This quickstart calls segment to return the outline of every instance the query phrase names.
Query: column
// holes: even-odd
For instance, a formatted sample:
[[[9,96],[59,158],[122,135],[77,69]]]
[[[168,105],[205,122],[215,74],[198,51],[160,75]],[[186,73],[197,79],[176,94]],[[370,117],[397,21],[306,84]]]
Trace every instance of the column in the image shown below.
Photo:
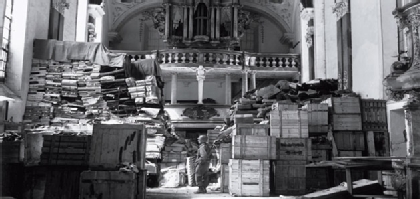
[[[256,71],[250,71],[251,75],[251,80],[250,78],[251,82],[251,89],[250,87],[251,90],[256,89]]]
[[[221,16],[220,11],[221,7],[219,6],[217,6],[216,9],[216,27],[215,32],[216,30],[215,35],[216,39],[219,40],[220,38],[220,14]]]
[[[164,4],[166,10],[165,23],[165,39],[169,39],[169,38],[171,34],[172,24],[171,13],[172,15],[171,8],[171,4],[167,3]]]
[[[177,102],[177,73],[172,73],[171,84],[171,104],[176,104]]]
[[[314,45],[315,51],[314,49],[315,55],[314,71],[315,77],[313,78],[325,78],[326,76],[326,70],[325,66],[326,62],[325,55],[326,50],[325,47],[325,21],[324,17],[325,9],[324,3],[325,4],[324,0],[317,0],[313,2],[314,4]]]
[[[416,102],[412,102],[404,107],[405,111],[405,115],[407,147],[407,161],[408,165],[406,171],[407,182],[406,186],[407,190],[407,198],[413,198],[420,191],[418,185],[418,180],[420,176],[420,144],[420,103]],[[418,98],[419,96],[414,97]]]
[[[201,64],[197,70],[197,74],[198,88],[198,104],[203,104],[203,92],[204,88],[205,72],[206,72],[202,65]]]
[[[232,93],[231,88],[231,76],[230,74],[226,74],[225,79],[225,97],[226,95],[225,101],[226,105],[231,105],[232,96],[231,91]]]
[[[211,40],[213,41],[215,37],[215,23],[213,19],[214,19],[215,15],[215,9],[216,8],[212,7],[209,9],[211,10],[210,15],[211,23],[210,21],[211,25],[210,29],[211,33]]]
[[[313,43],[313,25],[311,26],[309,25],[309,21],[313,22],[314,14],[314,9],[312,8],[305,8],[301,13],[301,22],[302,38],[301,36],[302,41],[306,41],[307,42],[302,42],[302,48],[301,59],[302,67],[301,74],[302,72],[301,80],[302,82],[306,82],[312,79],[313,79],[313,66],[314,68],[313,60],[314,56]]]
[[[187,24],[188,20],[188,8],[185,4],[183,7],[183,19],[184,17],[183,21],[184,19],[183,26],[183,39],[186,40],[184,39],[188,38],[188,29],[189,25]]]
[[[77,15],[77,19],[76,41],[81,42],[87,42],[87,33],[88,13],[88,4],[89,4],[88,0],[79,0],[78,2]]]
[[[237,3],[235,3],[231,6],[233,6],[233,20],[232,18],[233,24],[233,36],[236,40],[238,37],[238,7]]]
[[[193,38],[193,18],[194,10],[194,6],[190,6],[189,9],[189,33],[188,38],[192,40]]]
[[[246,71],[242,71],[243,75],[242,82],[242,96],[246,95],[245,94],[248,90],[248,70],[244,70]]]

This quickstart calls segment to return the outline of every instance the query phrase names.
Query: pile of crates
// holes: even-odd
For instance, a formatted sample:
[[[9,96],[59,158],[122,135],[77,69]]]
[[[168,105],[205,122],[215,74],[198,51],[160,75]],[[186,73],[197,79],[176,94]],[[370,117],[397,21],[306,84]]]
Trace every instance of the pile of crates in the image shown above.
[[[95,124],[94,126],[89,157],[89,166],[90,170],[81,172],[80,181],[79,198],[92,198],[115,199],[144,199],[146,190],[146,176],[147,172],[145,169],[146,133],[143,125],[115,124],[111,125],[101,124]],[[135,165],[135,169],[129,165]]]

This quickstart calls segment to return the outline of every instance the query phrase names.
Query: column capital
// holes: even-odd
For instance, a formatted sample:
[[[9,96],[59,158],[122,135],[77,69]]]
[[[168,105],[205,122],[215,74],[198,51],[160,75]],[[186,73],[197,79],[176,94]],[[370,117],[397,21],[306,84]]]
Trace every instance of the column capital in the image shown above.
[[[335,15],[336,13],[337,20],[341,19],[343,16],[349,12],[348,5],[348,3],[344,1],[336,3],[335,4],[332,9],[332,11]]]
[[[205,76],[206,70],[203,66],[204,65],[199,65],[199,66],[196,70],[196,74],[198,82],[199,80],[203,80],[203,81],[205,80]]]
[[[249,70],[249,73],[252,75],[256,75],[257,73],[257,71],[255,70]]]
[[[302,20],[308,21],[314,18],[314,8],[305,8],[301,11],[301,15],[300,15]]]

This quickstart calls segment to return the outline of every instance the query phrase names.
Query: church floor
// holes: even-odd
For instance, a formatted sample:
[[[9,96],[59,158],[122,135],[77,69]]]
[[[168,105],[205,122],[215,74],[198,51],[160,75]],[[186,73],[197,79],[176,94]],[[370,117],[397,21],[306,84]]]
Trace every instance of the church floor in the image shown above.
[[[234,197],[230,195],[227,193],[220,193],[220,191],[209,191],[208,189],[208,193],[204,194],[194,194],[193,192],[197,190],[197,187],[181,187],[179,188],[147,188],[147,192],[146,199],[191,199],[198,198],[202,199],[209,198],[229,198],[231,197],[237,199],[243,198],[250,199],[255,199],[262,198],[266,199],[273,198],[279,198],[278,196],[276,197]]]

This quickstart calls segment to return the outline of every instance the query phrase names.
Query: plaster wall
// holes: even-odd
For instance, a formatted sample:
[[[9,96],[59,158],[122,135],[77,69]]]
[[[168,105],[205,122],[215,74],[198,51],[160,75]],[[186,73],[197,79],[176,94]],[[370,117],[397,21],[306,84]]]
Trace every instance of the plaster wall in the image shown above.
[[[77,18],[78,4],[79,0],[73,0],[71,1],[67,1],[69,4],[69,9],[66,9],[64,13],[63,35],[63,40],[66,41],[74,41],[76,40],[77,24]]]
[[[325,54],[326,74],[326,78],[338,78],[338,60],[337,37],[337,19],[336,15],[332,12],[332,8],[335,4],[335,0],[325,0],[325,6],[324,4],[325,14],[325,49],[326,56]]]
[[[204,88],[203,99],[210,98],[216,100],[217,104],[225,104],[225,82],[223,81],[206,81],[205,79],[204,84]],[[197,81],[190,80],[189,82],[185,81],[178,81],[177,86],[177,100],[198,100],[198,85]],[[170,101],[171,97],[171,89],[172,85],[171,82],[165,82],[164,93],[165,99]]]
[[[262,23],[259,28],[258,38],[259,38],[258,44],[260,53],[289,53],[289,47],[285,45],[280,42],[280,39],[283,35],[284,34],[277,26],[267,19],[263,18]]]
[[[383,69],[389,67],[393,60],[392,56],[397,54],[396,51],[398,45],[396,23],[390,20],[392,17],[392,8],[395,8],[395,2],[375,0],[370,1],[358,0],[351,0],[351,7],[352,45],[352,65],[353,87],[353,91],[358,93],[364,98],[369,98],[382,99],[384,96],[384,88],[382,83],[385,73],[389,73],[389,70],[386,71]]]
[[[138,51],[142,50],[144,40],[143,39],[143,35],[144,31],[140,32],[140,27],[141,25],[140,20],[141,16],[140,15],[133,18],[124,25],[119,32],[120,36],[122,37],[122,41],[119,43],[115,45],[114,49],[119,50],[131,50]]]
[[[49,17],[49,10],[45,10],[50,7],[50,0],[39,0],[35,1],[31,0],[20,0],[19,3],[15,3],[13,7],[13,22],[11,26],[10,57],[9,65],[7,71],[6,85],[13,91],[20,96],[22,100],[20,101],[11,102],[9,105],[8,119],[13,116],[13,121],[21,121],[24,113],[29,85],[29,76],[31,68],[33,49],[33,41],[35,38],[42,39],[47,39],[48,35]]]

